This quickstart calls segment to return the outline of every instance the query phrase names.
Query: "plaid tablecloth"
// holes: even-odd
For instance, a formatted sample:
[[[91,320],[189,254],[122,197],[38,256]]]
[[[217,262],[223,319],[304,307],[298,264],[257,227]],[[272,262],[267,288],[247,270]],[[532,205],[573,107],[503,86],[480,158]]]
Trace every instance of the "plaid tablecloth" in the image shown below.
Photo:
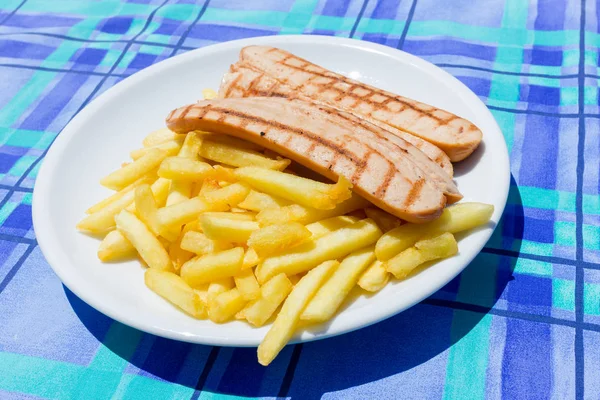
[[[183,0],[0,0],[0,399],[103,399],[107,398],[152,399],[184,398],[221,399],[258,398],[329,399],[541,399],[600,398],[600,164],[598,62],[600,4],[592,0],[211,0],[194,2]],[[31,219],[31,200],[36,174],[47,149],[66,123],[91,100],[125,77],[159,61],[193,49],[226,40],[284,33],[349,36],[402,49],[439,65],[468,85],[492,110],[503,131],[511,154],[512,180],[509,203],[502,221],[486,248],[460,276],[426,301],[395,317],[371,327],[328,340],[287,347],[269,368],[257,365],[255,349],[220,348],[181,343],[145,334],[109,319],[74,296],[53,273],[37,246]]]

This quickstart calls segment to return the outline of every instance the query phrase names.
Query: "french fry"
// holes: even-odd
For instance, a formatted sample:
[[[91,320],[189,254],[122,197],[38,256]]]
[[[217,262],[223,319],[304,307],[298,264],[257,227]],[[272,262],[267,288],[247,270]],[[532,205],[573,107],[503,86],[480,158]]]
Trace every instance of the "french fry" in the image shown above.
[[[256,219],[262,226],[270,225],[275,223],[294,222],[298,222],[304,224],[309,224],[313,222],[337,216],[343,215],[358,209],[363,208],[369,204],[366,200],[353,193],[351,198],[339,204],[333,210],[318,210],[314,208],[295,204],[277,208],[268,208],[263,210],[257,214]]]
[[[204,89],[202,91],[203,98],[207,100],[217,98],[218,96],[217,92],[215,90],[208,88]]]
[[[290,201],[274,196],[273,196],[253,190],[251,190],[247,197],[240,203],[237,205],[240,207],[249,210],[259,212],[269,208],[279,208],[285,206],[290,205]]]
[[[215,240],[230,241],[236,243],[246,243],[252,232],[258,230],[260,227],[258,223],[254,221],[243,220],[214,216],[204,214],[200,216],[200,224],[205,235],[210,239]]]
[[[181,243],[185,234],[188,233],[182,231],[175,241],[169,244],[168,249],[169,256],[173,263],[175,270],[179,271],[184,263],[188,261],[196,255],[194,253],[186,250],[181,247]]]
[[[156,149],[150,149],[148,153],[133,162],[101,179],[100,183],[104,186],[116,190],[120,190],[134,182],[146,174],[157,168],[160,164],[167,156],[167,152]]]
[[[296,247],[273,256],[265,258],[256,271],[258,281],[262,284],[272,277],[282,272],[291,275],[307,271],[324,261],[343,257],[361,248],[375,243],[382,233],[375,223],[369,219],[365,219],[337,230],[314,240],[310,240]]]
[[[482,225],[488,222],[494,210],[493,205],[478,203],[459,203],[452,206],[445,208],[439,218],[433,221],[423,224],[405,224],[386,233],[379,239],[375,250],[377,258],[382,261],[386,261],[393,257],[404,250],[412,246],[420,239],[424,237],[444,233],[442,232],[456,233]]]
[[[206,191],[199,196],[207,202],[217,211],[217,209],[224,211],[235,206],[246,197],[250,190],[248,186],[242,183],[238,182],[225,187],[214,190]]]
[[[237,275],[241,272],[244,253],[243,248],[238,247],[232,249],[206,255],[190,260],[183,265],[180,272],[181,276],[190,286],[195,287],[205,283]]]
[[[200,189],[198,195],[198,197],[202,197],[206,194],[217,190],[221,188],[218,183],[215,179],[208,178],[203,181]]]
[[[243,309],[246,304],[246,302],[237,288],[234,288],[230,290],[219,294],[209,303],[208,315],[210,320],[217,323],[222,323],[229,320],[238,312]]]
[[[210,285],[206,284],[193,289],[193,290],[206,305],[208,305],[208,290],[209,286]]]
[[[235,220],[246,221],[254,221],[255,215],[256,214],[245,211],[236,213],[230,212],[210,212],[210,211],[203,214],[205,216],[221,218],[226,218]]]
[[[185,137],[184,135],[180,135],[173,139],[156,145],[151,147],[145,147],[131,151],[130,156],[134,161],[139,159],[153,149],[156,149],[167,152],[167,156],[173,156],[177,155],[181,148]]]
[[[159,177],[151,186],[152,191],[157,207],[161,208],[165,206],[171,183],[171,181],[164,178]]]
[[[188,181],[174,181],[170,188],[166,203],[167,206],[173,205],[184,201],[190,198],[191,195],[192,183]],[[202,140],[202,135],[197,132],[189,132],[186,136],[183,144],[178,154],[178,157],[186,158],[194,160],[198,160],[198,152],[200,148]]]
[[[161,164],[158,170],[158,175],[165,178],[180,181],[200,181],[215,173],[213,167],[206,163],[188,158],[182,157],[167,157]]]
[[[134,202],[136,209],[136,213],[140,220],[145,223],[155,236],[159,236],[159,231],[156,213],[157,213],[157,207],[150,185],[144,184],[139,186],[135,189]]]
[[[398,218],[380,209],[372,207],[363,209],[367,217],[373,219],[383,232],[385,233],[401,225],[402,221]]]
[[[331,275],[319,289],[315,295],[305,308],[301,316],[301,320],[320,322],[328,320],[333,316],[357,282],[361,274],[375,259],[374,246],[369,247],[356,251],[344,258],[340,265]]]
[[[254,272],[250,269],[243,269],[238,275],[234,276],[234,279],[236,286],[244,300],[249,301],[256,299],[260,294],[260,287],[255,277]]]
[[[311,236],[311,231],[301,224],[296,222],[290,222],[292,223],[276,224],[261,228],[252,232],[247,241],[247,245],[255,250],[259,257],[264,257],[293,247],[303,242]]]
[[[211,205],[201,199],[201,198],[195,197],[157,210],[156,217],[160,234],[176,231],[178,235],[182,225],[193,221],[202,213],[211,209]]]
[[[152,233],[146,225],[133,214],[123,209],[115,218],[117,228],[123,235],[133,246],[138,252],[146,264],[151,268],[172,271],[173,268],[172,263],[167,252],[161,243]]]
[[[174,273],[150,268],[146,270],[144,277],[146,286],[163,298],[192,316],[199,319],[205,319],[207,316],[207,309],[206,305],[199,296],[184,280]]]
[[[251,150],[258,152],[264,151],[263,147],[251,142],[228,135],[213,133],[201,132],[203,140],[207,140],[213,142],[223,143],[230,146]]]
[[[327,184],[286,173],[265,168],[253,167],[243,167],[237,169],[235,172],[236,177],[242,181],[246,182],[254,188],[269,194],[279,196],[304,206],[324,210],[334,209],[336,205],[350,198],[352,185],[345,177],[341,176],[336,184]]]
[[[290,164],[290,160],[284,159],[272,159],[267,157],[262,154],[255,151],[221,142],[214,142],[206,138],[202,144],[200,151],[200,155],[204,158],[217,162],[237,167],[241,167],[252,166],[277,170],[283,170]]]
[[[108,197],[95,204],[86,210],[86,214],[92,214],[99,211],[109,205],[113,203],[124,196],[129,192],[134,190],[138,186],[145,183],[150,184],[158,178],[153,174],[147,174],[132,184]]]
[[[266,323],[292,290],[293,286],[287,276],[282,273],[272,278],[263,285],[260,289],[260,297],[246,305],[236,316],[236,318],[245,319],[254,326],[258,327],[262,326]]]
[[[293,335],[301,314],[307,305],[323,283],[340,264],[336,261],[326,261],[310,271],[299,281],[285,301],[273,324],[258,348],[257,353],[259,363],[264,366],[268,366],[271,362],[289,341]]]
[[[385,264],[379,260],[375,260],[364,272],[357,282],[358,285],[363,289],[370,292],[376,292],[380,290],[388,283],[391,275],[387,272]]]
[[[132,244],[123,236],[121,232],[117,230],[113,230],[107,234],[100,244],[97,255],[100,260],[104,262],[116,261],[133,257],[136,253],[136,251]]]
[[[218,181],[234,182],[238,181],[238,180],[233,173],[235,169],[227,167],[220,165],[215,165],[213,166],[214,170],[214,179]]]
[[[244,270],[250,268],[252,268],[259,264],[260,260],[261,261],[258,255],[254,249],[250,248],[249,248],[244,255],[243,263],[242,268]]]
[[[98,211],[85,217],[76,226],[77,230],[98,234],[110,231],[115,228],[115,216],[134,203],[134,190],[131,190],[121,197]]]
[[[184,136],[176,133],[172,131],[167,128],[162,128],[152,132],[143,139],[143,147],[151,147],[167,141],[172,140],[180,136]]]
[[[206,297],[207,299],[207,304],[209,304],[213,301],[216,296],[229,290],[235,287],[234,281],[232,277],[229,277],[221,279],[212,282],[208,285]],[[201,284],[200,287],[204,287]]]
[[[190,231],[185,233],[181,241],[180,247],[184,250],[194,253],[198,255],[203,255],[222,251],[233,248],[233,245],[229,242],[211,240],[202,233],[195,231]]]
[[[306,227],[312,234],[311,238],[314,239],[325,235],[339,229],[354,223],[359,220],[356,218],[343,215],[341,216],[333,217],[329,218],[306,225]]]
[[[431,238],[418,241],[413,247],[410,247],[386,262],[387,271],[393,274],[398,279],[402,279],[406,277],[418,266],[426,262],[438,259],[450,257],[458,252],[457,242],[451,233],[446,232],[441,235]]]

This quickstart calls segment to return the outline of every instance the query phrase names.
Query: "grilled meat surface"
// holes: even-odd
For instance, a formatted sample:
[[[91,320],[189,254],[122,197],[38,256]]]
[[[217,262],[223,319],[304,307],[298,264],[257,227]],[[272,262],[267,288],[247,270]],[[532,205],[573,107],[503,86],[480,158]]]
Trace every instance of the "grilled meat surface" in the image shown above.
[[[445,152],[452,162],[460,161],[467,157],[477,148],[482,138],[482,132],[472,123],[451,113],[417,101],[385,91],[351,79],[321,67],[281,49],[265,46],[247,46],[241,50],[239,65],[262,72],[308,97],[349,111],[362,116],[372,118],[419,137],[435,145]]]
[[[232,72],[227,73],[223,78],[219,91],[219,98],[248,97],[296,97],[307,100],[316,101],[297,93],[297,91],[259,71],[236,65],[232,65]],[[392,134],[408,142],[422,152],[429,158],[436,163],[451,177],[453,176],[453,167],[447,155],[437,147],[418,137],[405,132],[371,118],[367,118],[360,116],[365,120]],[[327,104],[336,107],[330,103]]]
[[[200,130],[231,135],[256,143],[291,159],[333,180],[343,175],[354,184],[353,190],[377,206],[400,218],[410,222],[421,223],[437,218],[448,201],[438,183],[434,184],[422,167],[422,161],[409,151],[382,137],[381,129],[350,114],[327,106],[297,99],[269,97],[255,97],[206,100],[172,111],[167,119],[167,126],[175,132],[184,133],[194,130]],[[423,156],[430,164],[438,166]]]

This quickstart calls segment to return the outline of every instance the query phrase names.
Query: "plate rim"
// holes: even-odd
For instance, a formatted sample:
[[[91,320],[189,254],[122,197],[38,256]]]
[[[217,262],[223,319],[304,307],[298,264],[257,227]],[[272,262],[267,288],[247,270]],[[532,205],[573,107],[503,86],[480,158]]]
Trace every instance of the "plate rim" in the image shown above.
[[[105,306],[102,301],[96,301],[93,295],[81,290],[74,282],[67,270],[56,266],[61,264],[59,252],[50,247],[49,231],[52,225],[50,219],[45,217],[43,196],[50,189],[48,180],[55,165],[59,162],[60,156],[72,137],[78,133],[77,126],[81,124],[116,93],[169,67],[195,57],[208,56],[212,53],[253,44],[302,43],[329,44],[355,48],[364,51],[378,53],[408,62],[418,68],[442,77],[459,89],[459,96],[465,96],[465,102],[476,108],[477,112],[483,114],[482,118],[491,122],[491,126],[502,138],[503,147],[499,149],[507,167],[505,182],[499,183],[499,197],[503,199],[501,207],[497,207],[498,217],[502,216],[507,203],[510,186],[510,160],[505,138],[495,118],[480,98],[455,77],[439,67],[423,59],[403,51],[379,44],[356,39],[318,35],[276,35],[274,36],[261,36],[218,43],[193,50],[161,61],[127,77],[101,94],[90,102],[67,123],[47,150],[41,165],[33,188],[32,209],[32,220],[37,242],[46,260],[63,285],[90,306],[114,320],[144,332],[171,339],[198,344],[243,347],[256,347],[259,343],[253,339],[236,338],[232,340],[226,337],[204,336],[171,330],[158,326],[153,322],[149,323],[133,320]],[[318,333],[313,336],[304,338],[297,334],[289,344],[309,342],[336,336],[364,328],[392,317],[418,304],[434,293],[465,270],[485,245],[499,224],[495,224],[481,245],[450,278],[430,293],[426,291],[420,296],[414,296],[406,305],[385,308],[387,311],[367,316],[363,315],[358,323],[347,324],[346,328],[331,332]]]

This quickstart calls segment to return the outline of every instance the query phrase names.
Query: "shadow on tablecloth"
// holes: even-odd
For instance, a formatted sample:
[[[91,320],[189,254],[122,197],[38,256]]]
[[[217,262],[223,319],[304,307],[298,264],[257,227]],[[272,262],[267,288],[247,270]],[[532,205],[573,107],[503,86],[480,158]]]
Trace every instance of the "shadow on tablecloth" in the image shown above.
[[[460,276],[425,301],[391,318],[366,328],[333,338],[286,348],[281,356],[287,358],[284,362],[275,362],[266,369],[256,362],[256,348],[237,348],[228,353],[228,359],[223,362],[214,362],[224,350],[207,346],[189,344],[143,334],[152,343],[156,343],[144,357],[135,357],[136,350],[122,345],[109,347],[113,352],[144,372],[170,382],[214,393],[253,397],[290,397],[296,399],[320,398],[324,393],[342,390],[383,379],[411,369],[436,358],[443,358],[447,349],[467,335],[496,303],[512,276],[517,257],[504,256],[498,248],[518,253],[523,235],[523,207],[517,185],[511,176],[511,188],[507,207],[500,223],[488,244],[492,249],[488,254],[502,259],[497,262],[495,289],[482,295],[488,299],[482,306],[480,289],[474,288],[473,292],[461,288],[459,297]],[[106,332],[97,321],[109,318],[89,306],[65,288],[66,295],[73,309],[87,329],[101,342]],[[180,371],[190,354],[197,354],[199,369],[195,376],[188,376]],[[462,275],[470,274],[475,268],[491,268],[485,260],[478,257],[465,270]],[[461,318],[455,318],[456,313],[461,313]],[[428,378],[438,380],[444,377]]]

